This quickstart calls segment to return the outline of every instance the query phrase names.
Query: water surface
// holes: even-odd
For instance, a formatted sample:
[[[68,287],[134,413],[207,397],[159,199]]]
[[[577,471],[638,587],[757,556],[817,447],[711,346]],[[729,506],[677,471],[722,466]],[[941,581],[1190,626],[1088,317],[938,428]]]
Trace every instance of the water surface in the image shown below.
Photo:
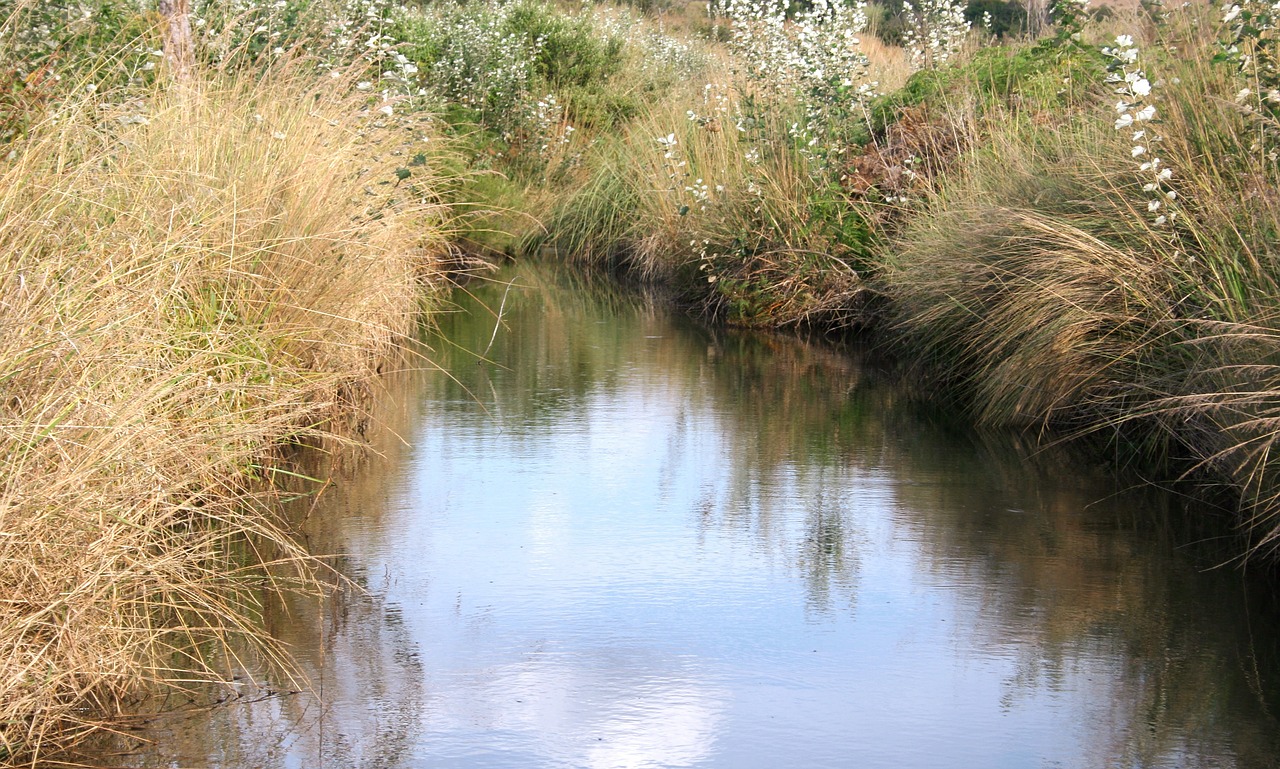
[[[251,669],[231,705],[159,720],[148,734],[157,744],[122,761],[146,766],[595,769],[842,767],[1265,767],[1280,757],[1274,608],[1267,592],[1231,569],[1213,570],[1183,533],[1158,524],[1177,503],[1169,497],[1133,490],[1084,464],[1001,437],[977,436],[922,413],[854,353],[796,339],[701,328],[647,300],[580,286],[527,265],[462,297],[430,343],[441,372],[416,378],[386,415],[381,453],[339,482],[307,516],[307,532],[316,551],[342,554],[337,565],[360,585],[323,604],[296,598],[270,612],[270,624],[293,648],[315,692],[294,694]]]

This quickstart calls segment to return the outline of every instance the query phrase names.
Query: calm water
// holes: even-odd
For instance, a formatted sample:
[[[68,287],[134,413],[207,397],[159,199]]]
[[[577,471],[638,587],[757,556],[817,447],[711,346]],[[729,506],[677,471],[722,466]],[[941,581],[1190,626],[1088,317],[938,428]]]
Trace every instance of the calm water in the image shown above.
[[[1173,502],[1149,492],[1127,492],[1103,475],[1049,453],[1032,454],[1005,438],[981,438],[922,417],[855,356],[793,339],[702,329],[639,299],[566,288],[562,279],[525,267],[462,298],[431,344],[442,371],[413,381],[386,415],[381,454],[333,488],[307,520],[310,540],[361,585],[323,605],[299,599],[271,609],[272,628],[292,644],[316,694],[271,694],[280,687],[250,670],[233,705],[160,719],[148,733],[154,748],[109,759],[116,764],[205,767],[716,768],[1265,767],[1278,760],[1276,618],[1268,591],[1229,569],[1206,572],[1207,560],[1158,522]]]

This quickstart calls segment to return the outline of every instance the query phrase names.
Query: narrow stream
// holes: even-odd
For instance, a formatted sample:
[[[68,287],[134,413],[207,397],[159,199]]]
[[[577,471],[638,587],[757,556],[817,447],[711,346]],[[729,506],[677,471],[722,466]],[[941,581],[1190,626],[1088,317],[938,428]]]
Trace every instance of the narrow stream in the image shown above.
[[[342,555],[338,563],[360,586],[323,605],[297,597],[271,611],[269,623],[293,648],[316,693],[270,694],[288,684],[245,679],[244,695],[226,706],[160,718],[146,734],[153,746],[109,760],[134,766],[599,769],[714,767],[719,769],[1133,767],[1270,767],[1280,762],[1278,621],[1270,590],[1212,562],[1161,521],[1178,502],[1169,496],[1121,488],[1106,475],[1048,452],[1033,453],[1008,438],[981,437],[926,418],[855,355],[791,338],[705,329],[642,299],[574,285],[552,271],[522,266],[462,297],[431,343],[442,372],[419,377],[387,418],[382,454],[328,492],[306,520],[314,549]]]

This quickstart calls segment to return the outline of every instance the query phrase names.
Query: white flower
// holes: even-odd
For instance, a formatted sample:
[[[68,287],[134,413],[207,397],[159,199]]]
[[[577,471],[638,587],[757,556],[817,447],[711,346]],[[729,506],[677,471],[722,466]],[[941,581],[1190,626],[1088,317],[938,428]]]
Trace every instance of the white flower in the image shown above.
[[[356,84],[356,89],[360,91],[365,91],[371,89],[372,83],[368,81],[362,81]]]
[[[394,112],[393,107],[389,104],[381,106],[377,111],[382,114],[387,116],[391,116]]]
[[[1156,226],[1163,225],[1168,221],[1166,216],[1162,214],[1156,217],[1153,221]]]
[[[1115,43],[1122,48],[1127,48],[1133,46],[1133,39],[1131,35],[1120,35],[1115,38]]]
[[[1238,17],[1241,13],[1241,9],[1239,5],[1232,5],[1227,11],[1222,19],[1222,23],[1229,23]]]
[[[1131,156],[1136,158],[1146,153],[1146,147],[1139,145],[1137,145],[1131,148]]]
[[[283,140],[286,138],[286,134],[279,131],[277,131],[272,133],[272,138],[276,140]]]
[[[1130,126],[1134,123],[1134,117],[1131,115],[1126,113],[1121,115],[1115,122],[1115,130],[1121,130]]]
[[[1162,180],[1166,180],[1170,179],[1173,175],[1172,169],[1165,168],[1158,173],[1158,178]]]
[[[1135,119],[1139,121],[1148,121],[1154,119],[1156,112],[1156,108],[1152,105],[1147,105],[1135,115]]]
[[[1249,96],[1253,92],[1248,88],[1244,88],[1236,94],[1235,99],[1236,103],[1243,103]]]
[[[1135,81],[1132,85],[1132,90],[1136,95],[1145,97],[1149,95],[1151,91],[1151,84],[1147,79],[1142,78]]]

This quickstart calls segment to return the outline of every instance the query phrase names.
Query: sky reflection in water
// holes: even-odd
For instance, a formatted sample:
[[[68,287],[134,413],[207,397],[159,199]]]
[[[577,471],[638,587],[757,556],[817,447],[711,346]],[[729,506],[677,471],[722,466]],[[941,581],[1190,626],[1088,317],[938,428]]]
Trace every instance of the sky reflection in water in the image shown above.
[[[327,705],[304,693],[222,708],[200,719],[165,719],[157,731],[158,749],[137,759],[144,765],[585,768],[1271,766],[1280,745],[1265,703],[1274,703],[1274,647],[1253,645],[1275,634],[1271,607],[1255,607],[1249,627],[1241,580],[1229,572],[1202,574],[1170,541],[1176,535],[1148,524],[1169,501],[1150,494],[1122,494],[1082,469],[929,423],[851,357],[795,340],[699,329],[634,298],[564,289],[560,280],[524,267],[507,305],[486,364],[475,360],[493,335],[495,316],[465,301],[433,346],[451,377],[433,375],[407,389],[405,413],[385,417],[407,443],[384,436],[385,461],[372,463],[325,498],[309,527],[317,550],[344,553],[342,564],[368,591],[323,606],[296,598],[273,614],[273,626],[292,644]],[[502,300],[500,284],[484,298],[491,308]]]

